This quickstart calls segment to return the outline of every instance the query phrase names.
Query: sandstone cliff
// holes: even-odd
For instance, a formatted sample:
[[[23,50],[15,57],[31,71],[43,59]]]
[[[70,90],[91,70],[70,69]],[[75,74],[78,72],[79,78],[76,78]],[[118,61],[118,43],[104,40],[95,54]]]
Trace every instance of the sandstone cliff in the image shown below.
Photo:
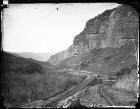
[[[86,59],[89,58],[93,58],[93,53],[92,55],[91,51],[95,51],[99,49],[101,49],[104,51],[107,51],[102,49],[111,48],[114,49],[123,47],[126,43],[131,42],[129,43],[133,42],[133,46],[137,46],[138,33],[139,23],[139,19],[138,14],[136,11],[136,10],[129,6],[125,5],[121,5],[111,10],[107,10],[101,14],[92,19],[88,20],[85,27],[83,31],[75,37],[73,43],[68,49],[57,54],[52,56],[49,60],[50,63],[54,65],[60,64],[58,65],[61,67],[74,68],[76,67],[77,68],[82,65],[80,64],[84,61],[85,63],[89,63],[90,60],[91,62],[91,59]],[[99,61],[97,66],[101,66],[102,65]],[[87,61],[85,62],[84,60],[88,60],[88,62]]]

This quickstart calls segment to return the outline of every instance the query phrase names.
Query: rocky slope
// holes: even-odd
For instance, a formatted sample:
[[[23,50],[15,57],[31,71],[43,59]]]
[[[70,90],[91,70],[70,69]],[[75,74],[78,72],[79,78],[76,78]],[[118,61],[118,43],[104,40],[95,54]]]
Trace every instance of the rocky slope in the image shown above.
[[[61,68],[69,68],[80,69],[82,65],[86,68],[87,66],[90,67],[90,64],[93,69],[93,65],[96,69],[98,69],[102,68],[107,61],[109,63],[105,65],[108,68],[107,66],[114,65],[118,64],[120,66],[116,67],[123,66],[119,63],[131,63],[132,61],[132,65],[137,62],[136,61],[135,55],[138,44],[138,37],[139,19],[138,14],[135,9],[127,5],[121,5],[111,10],[107,10],[101,14],[92,19],[88,20],[85,27],[83,31],[75,37],[73,43],[68,49],[61,52],[57,54],[52,56],[49,60],[50,64],[57,65]],[[129,58],[130,59],[126,59],[125,54],[127,54]],[[127,60],[127,62],[122,62],[123,60]],[[115,51],[118,50],[118,53]],[[127,67],[127,65],[124,66]],[[111,68],[114,69],[114,67]],[[130,50],[128,49],[131,48]],[[99,71],[101,70],[96,70]],[[107,72],[109,71],[108,69]]]

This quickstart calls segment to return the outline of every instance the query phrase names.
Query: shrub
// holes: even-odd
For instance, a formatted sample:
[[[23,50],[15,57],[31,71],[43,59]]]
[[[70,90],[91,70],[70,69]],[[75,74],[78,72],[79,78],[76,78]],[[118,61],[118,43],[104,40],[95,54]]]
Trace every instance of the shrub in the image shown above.
[[[116,87],[119,88],[128,90],[133,91],[136,95],[138,91],[138,77],[137,72],[134,68],[134,70],[132,70],[130,74],[126,74],[124,75],[119,79],[118,80],[115,84]]]

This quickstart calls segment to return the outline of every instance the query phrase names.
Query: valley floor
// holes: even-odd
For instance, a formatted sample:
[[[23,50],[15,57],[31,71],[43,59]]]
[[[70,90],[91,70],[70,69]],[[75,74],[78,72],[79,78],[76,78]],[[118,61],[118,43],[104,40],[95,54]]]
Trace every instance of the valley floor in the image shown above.
[[[55,96],[48,98],[50,99],[45,99],[41,101],[35,103],[31,103],[23,106],[32,107],[52,107],[71,107],[72,105],[75,107],[79,101],[80,105],[88,107],[95,107],[114,106],[135,106],[138,101],[137,102],[137,98],[134,92],[129,90],[124,90],[115,86],[115,83],[118,81],[107,81],[101,82],[97,75],[91,74],[93,73],[79,71],[83,73],[82,75],[87,75],[87,77],[84,81],[79,84],[72,87],[66,91],[63,92]],[[79,75],[78,71],[72,71],[72,70],[68,72],[71,73],[75,75]],[[59,106],[58,105],[59,103]]]

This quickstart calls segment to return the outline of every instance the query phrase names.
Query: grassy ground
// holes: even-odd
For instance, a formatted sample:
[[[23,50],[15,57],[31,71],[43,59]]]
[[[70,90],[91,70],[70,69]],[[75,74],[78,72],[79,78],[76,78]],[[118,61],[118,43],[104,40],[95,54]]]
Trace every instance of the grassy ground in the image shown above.
[[[65,73],[60,73],[60,74],[57,72],[51,72],[51,74],[42,74],[44,75],[36,74],[22,74],[19,72],[16,76],[12,74],[15,72],[10,72],[7,76],[6,74],[6,79],[4,84],[5,88],[3,88],[2,92],[3,92],[2,94],[4,97],[5,102],[10,104],[14,106],[22,105],[21,104],[23,101],[23,104],[28,102],[29,98],[32,101],[40,99],[51,96],[52,95],[59,92],[67,89],[72,86],[80,83],[80,82],[84,79],[77,76]]]

